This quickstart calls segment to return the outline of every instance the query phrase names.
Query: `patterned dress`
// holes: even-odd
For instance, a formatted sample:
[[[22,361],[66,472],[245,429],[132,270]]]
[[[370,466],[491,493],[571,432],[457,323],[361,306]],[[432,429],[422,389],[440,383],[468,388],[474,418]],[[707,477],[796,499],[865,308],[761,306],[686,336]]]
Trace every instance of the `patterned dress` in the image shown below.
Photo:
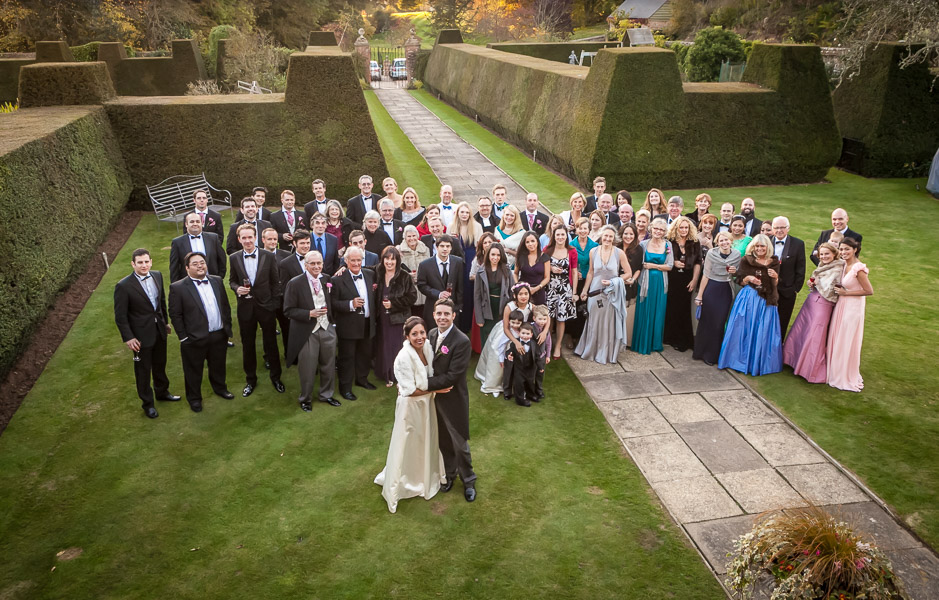
[[[573,292],[570,282],[570,266],[568,258],[558,259],[551,257],[551,266],[561,268],[563,273],[551,273],[547,289],[547,305],[552,319],[556,321],[565,321],[575,318],[576,312],[573,300]]]

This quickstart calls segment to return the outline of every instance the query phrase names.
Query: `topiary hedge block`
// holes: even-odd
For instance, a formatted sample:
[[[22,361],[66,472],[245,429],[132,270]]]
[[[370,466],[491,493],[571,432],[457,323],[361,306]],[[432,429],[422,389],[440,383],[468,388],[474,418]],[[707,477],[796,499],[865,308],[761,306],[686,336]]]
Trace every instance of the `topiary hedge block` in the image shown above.
[[[752,83],[682,84],[673,51],[652,47],[601,49],[591,69],[463,44],[434,47],[423,80],[427,87],[467,114],[475,116],[505,138],[586,187],[596,175],[605,175],[611,188],[630,189],[783,183],[819,181],[837,160],[841,147],[827,90],[827,79],[818,47],[758,45],[747,71]]]
[[[592,52],[597,52],[601,49],[619,47],[619,42],[564,42],[562,43],[493,43],[487,44],[487,48],[507,52],[525,55],[563,63],[569,63],[571,52],[574,52],[579,61],[581,51]]]
[[[331,31],[312,31],[309,33],[308,46],[338,46],[338,42],[335,33]]]
[[[82,272],[125,205],[131,188],[131,182],[104,110],[100,107],[53,107],[40,110],[24,109],[0,118],[0,211],[16,229],[0,237],[0,378],[5,376],[60,292]],[[50,222],[48,211],[35,209],[38,205],[54,209],[55,218]]]
[[[75,60],[71,50],[65,41],[38,41],[36,44],[36,62],[71,62]]]
[[[0,104],[8,102],[15,104],[18,98],[19,78],[19,73],[22,67],[35,63],[33,59],[0,59]]]
[[[861,140],[865,144],[860,174],[870,177],[900,177],[915,172],[914,163],[926,170],[939,144],[939,88],[931,89],[933,78],[926,64],[920,63],[901,69],[898,64],[909,51],[905,44],[885,43],[869,48],[858,75],[843,82],[834,92],[832,98],[839,128],[842,136]],[[913,45],[912,51],[916,51],[919,46]]]
[[[81,63],[77,62],[53,63],[37,63],[23,67],[20,71],[19,94],[21,107],[99,104],[114,98],[116,94],[106,64],[102,62]]]
[[[202,57],[194,40],[175,40],[172,44],[173,53],[171,57],[142,57],[107,62],[115,74],[115,85],[119,95],[128,96],[185,95],[188,89],[188,83],[208,78]]]
[[[460,30],[456,29],[444,29],[439,32],[436,42],[436,44],[461,44],[464,42]]]

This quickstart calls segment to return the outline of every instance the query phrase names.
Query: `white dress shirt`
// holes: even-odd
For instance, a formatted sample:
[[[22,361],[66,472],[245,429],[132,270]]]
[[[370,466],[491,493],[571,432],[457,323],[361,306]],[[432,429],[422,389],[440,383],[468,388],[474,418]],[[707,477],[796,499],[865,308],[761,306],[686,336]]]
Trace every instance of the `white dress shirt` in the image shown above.
[[[200,296],[206,312],[209,333],[221,330],[223,326],[218,303],[213,287],[210,280],[207,278],[202,280],[207,283],[199,283],[200,280],[193,279],[194,284]]]
[[[254,285],[259,261],[259,253],[257,248],[250,254],[246,252],[243,252],[244,261],[245,265],[245,269],[252,286]]]
[[[450,327],[444,331],[438,331],[438,336],[435,351],[439,351],[442,345],[443,341],[447,336],[450,332],[453,327],[452,323]]]
[[[781,260],[785,245],[788,239],[788,235],[787,237],[781,240],[777,238],[773,237],[774,243],[774,255]]]
[[[135,275],[150,300],[155,311],[158,307],[158,292],[154,281],[152,275],[149,274],[143,277],[140,276],[135,273]]]
[[[446,261],[441,261],[438,256],[436,261],[438,265],[438,272],[442,278],[444,271],[444,267],[446,264],[447,270],[448,281],[452,275],[451,270],[449,263],[449,255]]]
[[[361,269],[358,275],[350,273],[352,275],[354,284],[360,297],[366,300],[364,307],[364,315],[367,319],[370,316],[366,281],[362,272]],[[350,299],[350,307],[354,308]]]
[[[307,271],[305,271],[308,283],[310,286],[312,296],[314,300],[314,308],[318,309],[326,306],[325,291],[320,277],[315,278]],[[323,329],[329,328],[329,322],[326,314],[317,318],[317,323],[314,327],[313,332]]]
[[[383,231],[387,234],[392,243],[394,242],[395,238],[394,221],[389,222],[381,221],[381,227]]]
[[[440,203],[440,216],[443,223],[448,229],[450,225],[453,222],[455,214],[455,207],[452,203],[446,204]]]
[[[189,235],[189,239],[190,247],[192,252],[198,252],[204,255],[206,254],[205,250],[204,239],[201,234],[196,236]]]

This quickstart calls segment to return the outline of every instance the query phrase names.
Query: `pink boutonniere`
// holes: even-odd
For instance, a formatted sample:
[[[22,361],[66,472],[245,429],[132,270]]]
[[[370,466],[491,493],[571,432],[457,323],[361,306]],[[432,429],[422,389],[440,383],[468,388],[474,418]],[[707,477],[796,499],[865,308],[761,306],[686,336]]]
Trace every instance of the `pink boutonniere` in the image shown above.
[[[333,284],[331,283],[326,283],[326,288],[330,290],[333,286]]]
[[[536,224],[540,226],[542,223],[542,222],[539,218],[537,221],[536,219]]]
[[[215,224],[214,219],[210,218],[208,219],[208,223],[210,226],[214,226]]]
[[[378,284],[377,283],[373,283],[372,288],[373,291],[378,289]]]
[[[403,230],[402,227],[398,227],[397,230],[399,232],[401,232]]]
[[[445,355],[449,353],[449,348],[445,345],[440,348],[441,353]]]

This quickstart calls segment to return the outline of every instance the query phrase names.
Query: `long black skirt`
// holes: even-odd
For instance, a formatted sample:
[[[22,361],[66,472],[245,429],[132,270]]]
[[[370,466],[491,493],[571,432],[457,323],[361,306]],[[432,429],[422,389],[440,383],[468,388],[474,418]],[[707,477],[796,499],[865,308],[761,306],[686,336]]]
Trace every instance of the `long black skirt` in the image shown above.
[[[586,301],[581,301],[579,297],[583,290],[585,279],[581,278],[578,281],[575,297],[575,305],[577,316],[573,319],[565,321],[565,331],[575,343],[581,336],[585,327],[586,319],[583,312],[586,306]]]
[[[663,334],[663,343],[673,346],[682,351],[693,348],[695,343],[691,314],[692,292],[688,291],[687,287],[693,276],[693,270],[687,268],[682,272],[674,269],[668,273],[668,288],[666,302],[665,324]]]
[[[709,281],[703,293],[700,317],[695,338],[693,358],[712,364],[716,364],[719,358],[726,324],[733,304],[733,296],[730,282]]]

